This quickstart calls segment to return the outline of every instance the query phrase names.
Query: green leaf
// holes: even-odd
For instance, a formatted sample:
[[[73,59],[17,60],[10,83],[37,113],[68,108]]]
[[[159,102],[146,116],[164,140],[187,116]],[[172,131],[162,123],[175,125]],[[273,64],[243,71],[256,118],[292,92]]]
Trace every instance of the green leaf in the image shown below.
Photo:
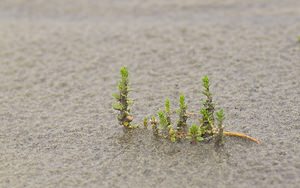
[[[193,124],[189,129],[189,134],[192,136],[194,136],[198,134],[198,131],[199,127],[195,124]]]
[[[206,90],[209,90],[209,87],[210,85],[208,76],[205,76],[202,78],[203,86]]]
[[[128,105],[131,105],[135,102],[133,100],[129,99],[127,101]]]
[[[114,103],[113,105],[113,109],[121,111],[122,109],[123,111],[123,106],[119,103]]]
[[[212,95],[211,94],[208,90],[205,90],[201,93],[204,95],[208,97]],[[207,102],[206,100],[204,103]]]
[[[200,114],[202,114],[202,116],[206,119],[210,118],[209,117],[207,109],[203,108],[200,110]]]
[[[217,113],[216,111],[217,120],[220,122],[222,122],[225,118],[224,112],[222,108],[221,111],[220,109]]]
[[[203,135],[205,133],[206,129],[203,127],[199,127],[198,131],[198,135]]]
[[[113,93],[112,95],[115,99],[120,100],[121,96],[120,98],[120,94],[117,93]]]
[[[118,85],[118,89],[121,91],[119,92],[123,92],[127,90],[128,88],[127,87],[127,83],[121,80],[119,84]]]
[[[200,136],[199,136],[196,138],[198,142],[200,142],[204,140],[204,138]]]

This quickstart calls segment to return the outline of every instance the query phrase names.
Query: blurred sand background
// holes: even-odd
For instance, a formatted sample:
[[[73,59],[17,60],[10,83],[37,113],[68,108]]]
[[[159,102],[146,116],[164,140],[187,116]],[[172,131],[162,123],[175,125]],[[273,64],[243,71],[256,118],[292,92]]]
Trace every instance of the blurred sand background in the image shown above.
[[[94,0],[1,0],[0,8],[0,187],[189,187],[296,187],[300,185],[300,44],[296,42],[300,32],[300,0],[294,0],[160,0],[123,0],[98,1]],[[217,108],[224,108],[226,116],[226,130],[243,132],[261,140],[261,145],[229,137],[222,151],[216,151],[212,144],[199,144],[195,146],[185,143],[171,144],[165,140],[155,139],[149,131],[140,129],[126,135],[118,124],[114,112],[111,108],[112,99],[111,94],[116,91],[116,84],[119,77],[119,70],[122,65],[129,67],[132,90],[131,96],[135,101],[132,111],[138,124],[145,115],[154,114],[163,104],[165,97],[169,97],[175,109],[179,93],[185,93],[190,111],[198,112],[202,98],[201,89],[201,76],[209,75]]]

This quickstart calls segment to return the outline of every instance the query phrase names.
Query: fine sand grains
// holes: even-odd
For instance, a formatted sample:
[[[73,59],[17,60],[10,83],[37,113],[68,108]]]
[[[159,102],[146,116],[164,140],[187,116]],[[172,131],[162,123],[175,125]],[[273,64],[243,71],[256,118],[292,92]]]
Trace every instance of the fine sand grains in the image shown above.
[[[300,4],[299,0],[273,1],[245,0],[226,0],[150,1],[106,1],[64,0],[42,1],[9,0],[0,2],[0,187],[273,187],[297,187],[300,183],[300,96],[300,46],[296,39],[299,34]],[[166,97],[175,102],[182,91],[185,95],[188,108],[198,113],[201,100],[201,76],[210,76],[216,106],[224,109],[226,116],[224,124],[227,130],[246,133],[260,140],[260,145],[236,138],[227,138],[222,151],[215,151],[212,144],[191,145],[187,143],[173,144],[163,139],[155,139],[150,131],[141,129],[125,134],[115,118],[116,114],[111,107],[120,69],[123,64],[130,70],[131,96],[135,101],[132,110],[135,123],[142,123],[144,116],[154,114],[163,104]]]

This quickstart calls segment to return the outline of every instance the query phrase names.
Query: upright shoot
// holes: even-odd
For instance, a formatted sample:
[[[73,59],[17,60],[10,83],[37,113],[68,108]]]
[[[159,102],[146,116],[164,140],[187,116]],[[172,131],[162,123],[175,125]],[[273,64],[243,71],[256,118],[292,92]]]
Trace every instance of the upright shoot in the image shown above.
[[[206,127],[207,129],[211,131],[213,129],[214,119],[214,112],[215,108],[214,104],[212,100],[212,94],[210,91],[210,82],[208,76],[204,76],[202,79],[203,88],[203,92],[202,92],[206,97],[206,98],[203,103],[203,107],[200,112],[202,116],[202,126]]]
[[[217,131],[218,129],[217,133],[216,138],[216,145],[219,146],[223,145],[224,143],[224,131],[223,122],[225,118],[224,112],[222,108],[221,111],[220,109],[217,113],[216,111],[216,118],[218,122],[217,127],[218,125]]]
[[[129,107],[132,103],[132,99],[131,101],[128,97],[129,89],[129,78],[128,80],[129,75],[128,71],[126,67],[122,67],[120,71],[121,77],[121,79],[118,84],[118,88],[119,92],[114,94],[113,95],[116,101],[113,105],[113,109],[119,111],[118,120],[120,125],[121,125],[127,128],[131,128],[130,123],[133,119],[133,117],[130,113],[130,109]]]
[[[181,93],[179,100],[179,111],[178,109],[179,119],[177,125],[177,129],[180,131],[185,131],[187,128],[187,118],[188,120],[187,111],[187,106],[185,102],[185,96],[182,94]]]

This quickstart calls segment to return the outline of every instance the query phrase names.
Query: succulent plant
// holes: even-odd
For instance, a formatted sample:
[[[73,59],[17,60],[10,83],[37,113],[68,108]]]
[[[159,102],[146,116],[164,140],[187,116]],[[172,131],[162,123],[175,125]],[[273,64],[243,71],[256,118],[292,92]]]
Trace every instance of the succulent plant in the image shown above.
[[[172,124],[171,119],[171,115],[170,104],[170,100],[167,98],[165,102],[165,114],[168,125],[171,125]]]
[[[158,123],[156,119],[155,116],[152,116],[150,122],[152,128],[153,134],[157,136],[158,134],[159,136]]]
[[[144,128],[147,128],[148,126],[148,117],[144,117],[143,122]]]
[[[200,111],[200,113],[202,116],[202,121],[201,119],[202,126],[206,128],[208,132],[211,132],[213,128],[214,122],[214,114],[215,106],[212,100],[212,94],[210,91],[210,82],[208,76],[204,76],[202,79],[203,91],[202,93],[206,96],[206,98],[203,103],[203,107]]]
[[[169,123],[166,116],[165,112],[161,111],[157,111],[159,112],[157,113],[159,118],[159,128],[162,130],[166,130],[168,128],[169,124]]]
[[[132,100],[128,98],[129,88],[129,78],[128,80],[129,75],[128,71],[126,67],[122,67],[120,71],[121,77],[121,79],[118,84],[118,88],[119,92],[114,94],[113,95],[116,101],[113,105],[113,109],[119,111],[119,112],[118,118],[119,124],[127,128],[132,128],[131,124],[129,123],[133,120],[133,116],[130,114],[130,110],[129,106],[134,102]]]
[[[187,118],[188,120],[187,111],[187,106],[185,102],[185,96],[182,94],[181,93],[179,100],[179,111],[178,109],[179,119],[177,125],[177,129],[180,131],[185,131],[187,127]]]
[[[192,125],[189,129],[188,133],[187,138],[191,140],[191,143],[194,143],[199,142],[204,140],[203,136],[202,138],[203,132],[203,131],[198,125],[194,124],[193,124]]]
[[[177,131],[172,128],[174,127],[170,127],[169,130],[169,137],[171,141],[172,142],[176,142],[177,139],[176,136]]]
[[[217,113],[216,111],[216,118],[218,122],[217,127],[218,132],[217,130],[216,140],[216,145],[220,146],[224,144],[224,131],[223,122],[225,118],[224,112],[222,108],[221,111],[220,109]]]
[[[203,93],[206,97],[203,102],[203,106],[200,111],[201,118],[200,119],[200,125],[192,124],[188,129],[187,119],[188,121],[188,114],[197,114],[193,113],[187,112],[187,106],[185,102],[185,97],[182,93],[179,98],[179,105],[178,114],[179,118],[177,122],[176,128],[174,128],[171,119],[171,112],[170,101],[167,97],[165,101],[165,109],[158,111],[158,121],[154,115],[152,116],[149,122],[147,116],[143,120],[143,124],[146,130],[150,122],[154,136],[160,136],[165,138],[169,138],[172,142],[176,142],[178,140],[182,140],[186,138],[191,140],[191,143],[195,143],[204,140],[208,140],[215,137],[215,143],[218,147],[224,144],[224,136],[233,136],[250,140],[259,144],[260,142],[256,139],[242,133],[224,131],[223,122],[225,118],[224,112],[222,109],[215,113],[217,125],[215,122],[215,115],[214,117],[215,106],[212,99],[212,94],[210,91],[210,82],[208,76],[204,76],[202,79]],[[131,125],[133,118],[130,112],[129,106],[132,104],[132,100],[128,98],[129,88],[129,75],[126,67],[122,67],[120,71],[121,78],[118,84],[119,93],[112,94],[116,101],[113,105],[113,108],[119,112],[118,117],[119,124],[127,128],[134,128],[136,127]]]

